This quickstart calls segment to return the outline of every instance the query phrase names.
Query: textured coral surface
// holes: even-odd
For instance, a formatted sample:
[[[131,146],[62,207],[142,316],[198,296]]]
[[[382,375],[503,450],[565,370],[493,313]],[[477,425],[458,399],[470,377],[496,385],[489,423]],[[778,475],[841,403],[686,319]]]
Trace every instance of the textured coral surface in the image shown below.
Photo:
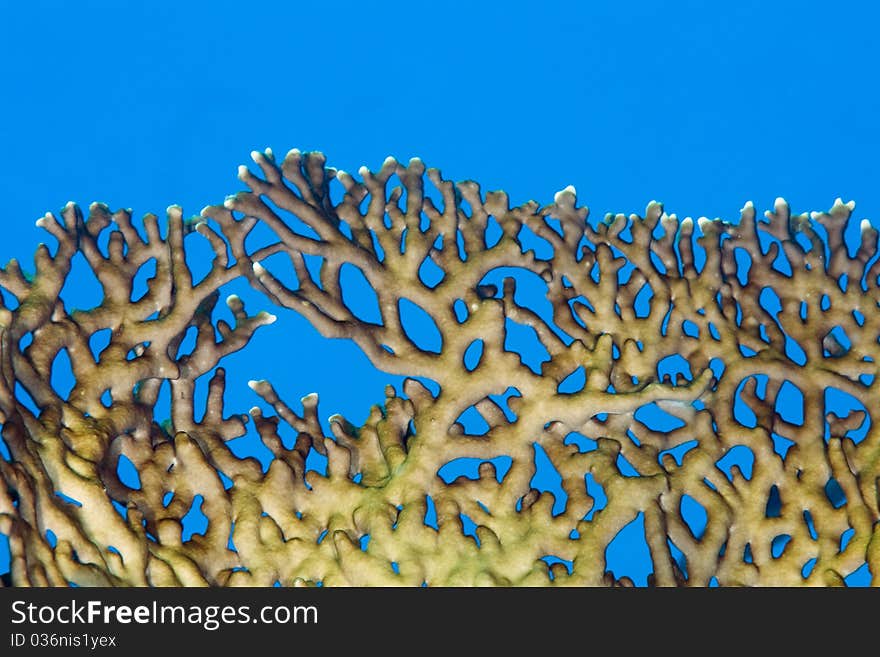
[[[452,183],[414,159],[404,166],[389,157],[378,170],[349,175],[326,167],[323,155],[293,150],[278,164],[270,151],[254,154],[255,171],[242,167],[240,177],[249,189],[189,220],[169,207],[166,231],[150,214],[137,226],[128,213],[93,203],[86,218],[74,204],[37,222],[59,242],[55,255],[41,245],[32,276],[13,261],[0,273],[0,284],[16,301],[0,311],[0,418],[9,460],[0,460],[0,532],[9,535],[13,585],[460,585],[628,585],[607,568],[609,546],[624,527],[643,526],[657,585],[836,585],[865,564],[880,583],[879,487],[880,437],[867,412],[879,402],[874,384],[879,336],[877,232],[866,223],[851,225],[852,204],[835,203],[829,212],[793,216],[784,200],[763,218],[747,203],[738,222],[680,220],[652,201],[643,217],[618,215],[593,223],[569,186],[544,207],[532,202],[511,208],[504,192],[482,193],[475,182]],[[275,414],[225,415],[223,356],[245,347],[255,330],[275,320],[267,313],[248,314],[238,296],[225,299],[235,323],[216,318],[221,286],[243,278],[275,305],[296,310],[326,336],[351,338],[381,371],[408,376],[402,396],[391,389],[361,427],[334,415],[324,435],[314,394],[292,409],[265,380],[248,383]],[[91,310],[69,310],[59,297],[75,257],[84,257],[103,287],[104,300]],[[250,421],[274,457],[265,471],[256,459],[235,457],[226,442],[243,434]],[[187,262],[185,236],[195,231],[215,252],[210,272],[197,282]],[[61,352],[69,359],[76,383],[66,395],[52,386],[52,369]],[[203,535],[183,531],[183,518],[197,503],[209,522]],[[160,388],[167,380],[172,392],[170,421],[158,422],[154,413]],[[144,294],[133,300],[136,275],[145,266],[156,268]],[[313,450],[327,457],[326,476],[305,468],[305,460]],[[539,466],[558,473],[559,487],[534,486]],[[259,224],[275,238],[257,250],[247,238]],[[195,381],[211,375],[207,404],[196,404]],[[452,479],[441,473],[448,463],[475,465]],[[519,289],[527,279],[543,293],[537,304]],[[860,247],[849,250],[843,235],[848,226],[861,236]],[[516,334],[535,344],[528,354],[514,347]],[[295,444],[281,440],[281,422],[295,430]],[[195,333],[195,346],[183,349],[184,338]]]

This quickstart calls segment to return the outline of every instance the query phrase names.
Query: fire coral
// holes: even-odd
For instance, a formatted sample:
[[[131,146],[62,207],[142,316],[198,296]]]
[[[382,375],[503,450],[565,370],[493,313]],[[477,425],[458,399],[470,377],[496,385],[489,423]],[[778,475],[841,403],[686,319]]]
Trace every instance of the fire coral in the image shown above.
[[[483,193],[475,182],[452,183],[417,159],[351,174],[326,167],[323,154],[292,151],[279,164],[270,150],[252,155],[259,172],[240,168],[247,189],[187,222],[178,207],[168,208],[166,237],[152,214],[137,228],[128,212],[93,203],[87,217],[73,204],[37,222],[59,242],[55,254],[41,244],[32,276],[12,260],[0,274],[10,304],[0,311],[0,421],[10,459],[0,461],[0,529],[10,540],[12,585],[173,585],[633,585],[609,571],[606,551],[623,527],[640,522],[651,555],[653,586],[836,585],[867,563],[876,586],[880,575],[880,436],[867,411],[880,403],[875,385],[880,330],[877,231],[862,221],[858,248],[848,251],[844,236],[854,206],[837,201],[829,212],[794,216],[783,199],[761,219],[747,203],[738,222],[679,219],[652,201],[642,217],[618,215],[593,223],[568,186],[547,206],[531,202],[512,208],[504,192]],[[214,318],[222,287],[243,278],[274,304],[300,312],[327,337],[352,339],[381,371],[408,376],[401,396],[391,387],[361,427],[333,415],[330,437],[320,427],[317,395],[303,397],[301,414],[285,403],[267,380],[249,384],[276,414],[227,415],[224,410],[225,373],[218,364],[276,318],[264,312],[249,315],[238,296],[225,298],[235,324]],[[77,254],[85,259],[103,288],[103,301],[90,310],[68,310],[59,296]],[[225,443],[243,434],[250,420],[274,458],[265,473],[255,458],[237,458]],[[345,268],[362,278],[376,302],[377,316],[366,319],[343,298]],[[184,237],[194,231],[214,249],[211,271],[197,283],[187,263]],[[65,397],[50,384],[53,362],[65,351],[77,382]],[[511,346],[510,332],[529,330],[543,355],[538,364]],[[533,487],[538,459],[547,459],[562,481],[554,492]],[[204,534],[185,536],[181,519],[198,503],[209,522]],[[154,410],[164,381],[171,386],[171,420],[160,424]],[[270,229],[277,240],[254,251],[245,240],[258,223]],[[143,266],[156,267],[145,295],[132,301],[134,279]],[[448,480],[438,471],[462,458],[476,465],[473,473]],[[540,307],[517,292],[527,276],[545,291]],[[304,467],[312,449],[328,457],[326,476]],[[210,375],[207,405],[196,410],[194,384]],[[852,409],[840,416],[830,407],[830,393],[852,400]],[[418,314],[436,337],[428,342],[408,322]],[[286,446],[277,429],[284,422],[294,429],[296,442]],[[134,466],[136,481],[120,481],[120,462]],[[463,415],[480,416],[484,429],[468,430]],[[110,342],[98,353],[90,340],[104,331]],[[197,337],[191,352],[180,348],[191,328]],[[308,269],[305,256],[321,258],[318,274]],[[794,413],[781,410],[782,398],[794,401]]]

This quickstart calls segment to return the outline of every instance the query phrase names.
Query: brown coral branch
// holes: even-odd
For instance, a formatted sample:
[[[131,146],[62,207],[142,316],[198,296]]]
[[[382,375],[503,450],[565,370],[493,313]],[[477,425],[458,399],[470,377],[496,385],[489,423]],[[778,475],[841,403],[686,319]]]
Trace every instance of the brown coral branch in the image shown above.
[[[170,207],[168,237],[161,239],[156,217],[145,218],[143,240],[128,214],[93,205],[86,220],[73,205],[40,223],[60,242],[55,257],[42,248],[31,280],[12,262],[0,275],[0,282],[20,303],[3,314],[0,407],[12,459],[0,469],[9,492],[0,492],[0,529],[9,534],[16,584],[269,584],[633,585],[631,578],[608,572],[607,552],[621,528],[643,521],[656,585],[833,585],[867,563],[877,583],[880,434],[873,426],[856,439],[874,404],[878,330],[877,232],[863,221],[859,246],[851,254],[842,238],[854,206],[837,201],[829,212],[795,216],[781,198],[761,220],[747,203],[738,223],[677,218],[652,201],[643,216],[610,215],[594,224],[569,186],[544,208],[533,201],[513,208],[504,192],[483,193],[474,182],[451,183],[416,158],[404,166],[392,158],[355,176],[326,167],[323,155],[292,150],[279,165],[271,151],[252,154],[260,174],[240,168],[247,190],[203,210],[201,222],[185,222],[179,209]],[[362,427],[333,415],[325,436],[315,395],[305,396],[299,413],[266,380],[249,383],[275,415],[254,407],[246,417],[224,415],[225,372],[217,364],[275,318],[264,313],[249,316],[238,296],[226,299],[236,325],[212,320],[222,285],[241,276],[275,303],[303,314],[326,336],[353,339],[380,370],[435,381],[439,393],[412,377],[373,409]],[[75,254],[82,253],[106,292],[98,308],[68,313],[58,296]],[[343,280],[346,267],[356,267],[375,296],[381,321],[366,321],[352,305]],[[243,434],[248,416],[273,459],[264,473],[257,460],[235,458],[227,443]],[[215,254],[209,274],[197,284],[185,262],[186,239],[205,239]],[[68,351],[77,385],[66,400],[52,388],[47,375],[61,348]],[[513,326],[527,327],[546,355],[538,367],[510,339]],[[865,408],[841,417],[825,409],[827,389],[848,395]],[[429,345],[407,324],[415,306],[435,325],[440,344]],[[199,503],[210,524],[203,534],[183,536],[182,518]],[[549,305],[534,306],[520,293],[521,275],[541,280]],[[213,370],[205,414],[195,421],[194,381]],[[161,427],[152,413],[165,380],[172,390],[171,418]],[[157,270],[143,298],[131,300],[134,276],[152,260]],[[250,251],[245,238],[259,222],[272,230],[278,242]],[[779,403],[791,388],[800,393],[800,421],[782,412]],[[122,455],[138,470],[139,487],[120,480],[116,470]],[[110,346],[93,357],[88,339],[111,328]],[[284,253],[297,284],[288,285],[270,256]],[[446,465],[473,459],[473,474],[444,475]],[[550,463],[560,486],[547,489],[535,476]],[[35,415],[16,397],[16,384],[27,390],[40,412]],[[327,457],[326,474],[306,467],[313,452]],[[189,328],[197,333],[193,352],[177,353]],[[468,432],[466,412],[482,417],[486,429]],[[705,523],[695,525],[686,508],[704,511]],[[749,469],[730,460],[745,452],[753,459]],[[291,426],[296,438],[286,444],[279,424]],[[425,266],[439,273],[432,283],[421,275]],[[314,277],[307,259],[322,259]]]

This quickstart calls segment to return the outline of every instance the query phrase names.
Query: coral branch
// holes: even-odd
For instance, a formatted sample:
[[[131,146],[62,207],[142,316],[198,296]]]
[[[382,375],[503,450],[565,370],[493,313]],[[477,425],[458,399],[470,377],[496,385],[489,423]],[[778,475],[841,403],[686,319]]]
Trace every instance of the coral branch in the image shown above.
[[[327,168],[323,154],[292,151],[279,164],[271,151],[251,155],[258,171],[239,169],[246,190],[202,211],[200,221],[185,221],[179,208],[169,208],[167,238],[153,215],[145,217],[143,239],[128,213],[93,204],[86,220],[74,205],[38,221],[60,244],[54,256],[41,246],[32,277],[12,261],[0,274],[0,283],[18,302],[0,313],[0,411],[11,460],[0,463],[0,529],[10,536],[14,584],[255,585],[633,585],[633,579],[611,571],[607,555],[621,529],[642,522],[655,585],[836,585],[867,564],[876,585],[880,571],[880,435],[872,423],[880,331],[877,232],[865,221],[854,249],[843,239],[855,206],[838,200],[828,212],[795,216],[782,198],[761,219],[748,202],[737,223],[675,217],[652,201],[642,216],[611,215],[593,222],[569,185],[544,208],[533,201],[513,208],[504,192],[483,193],[474,182],[452,183],[417,159],[351,174]],[[327,436],[319,419],[317,394],[290,406],[267,380],[249,382],[273,415],[256,406],[246,415],[224,415],[225,371],[217,365],[276,317],[263,312],[250,316],[234,294],[225,300],[235,324],[213,319],[222,286],[240,276],[276,304],[304,315],[325,337],[352,339],[380,370],[407,376],[401,394],[390,387],[361,427],[332,415]],[[91,310],[69,311],[59,296],[76,255],[81,253],[104,289],[104,300]],[[229,445],[251,422],[271,457],[265,471],[253,457],[237,458]],[[186,262],[188,240],[203,239],[215,254],[210,272],[197,284]],[[76,383],[65,398],[50,381],[60,351],[67,350]],[[195,409],[195,380],[211,375],[204,414]],[[277,241],[249,249],[247,236],[261,223]],[[135,279],[144,266],[156,267],[145,294],[133,300]],[[172,392],[170,418],[155,417],[165,382]],[[198,512],[209,520],[203,532],[186,530],[184,516]],[[90,339],[109,328],[109,345],[95,355]],[[191,353],[179,353],[190,328],[196,337]],[[833,395],[847,398],[849,411],[830,403]],[[322,473],[307,464],[318,457],[327,459]]]

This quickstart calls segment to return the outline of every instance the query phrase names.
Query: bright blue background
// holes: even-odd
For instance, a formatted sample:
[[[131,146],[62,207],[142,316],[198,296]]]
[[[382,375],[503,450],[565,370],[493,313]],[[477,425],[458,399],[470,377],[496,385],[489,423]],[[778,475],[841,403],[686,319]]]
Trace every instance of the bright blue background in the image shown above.
[[[858,216],[877,219],[880,139],[875,33],[880,11],[871,2],[737,2],[399,2],[265,3],[248,7],[242,2],[179,3],[51,2],[4,3],[0,17],[0,183],[3,193],[0,261],[15,256],[27,263],[41,235],[33,220],[72,199],[84,206],[96,199],[143,214],[178,202],[189,215],[241,188],[235,169],[256,148],[324,150],[331,165],[354,172],[362,163],[377,167],[388,153],[402,160],[418,155],[453,179],[474,178],[487,189],[505,188],[516,203],[532,198],[548,203],[556,190],[573,183],[594,214],[639,212],[655,197],[679,215],[735,218],[746,199],[767,210],[783,195],[797,212],[828,208],[836,196],[856,200]],[[258,400],[242,382],[267,377],[292,401],[313,390],[321,393],[323,417],[339,411],[359,423],[390,378],[376,372],[350,343],[325,340],[290,311],[249,345],[247,359],[230,359],[229,409],[245,410]],[[632,575],[642,578],[643,555],[624,556]]]

